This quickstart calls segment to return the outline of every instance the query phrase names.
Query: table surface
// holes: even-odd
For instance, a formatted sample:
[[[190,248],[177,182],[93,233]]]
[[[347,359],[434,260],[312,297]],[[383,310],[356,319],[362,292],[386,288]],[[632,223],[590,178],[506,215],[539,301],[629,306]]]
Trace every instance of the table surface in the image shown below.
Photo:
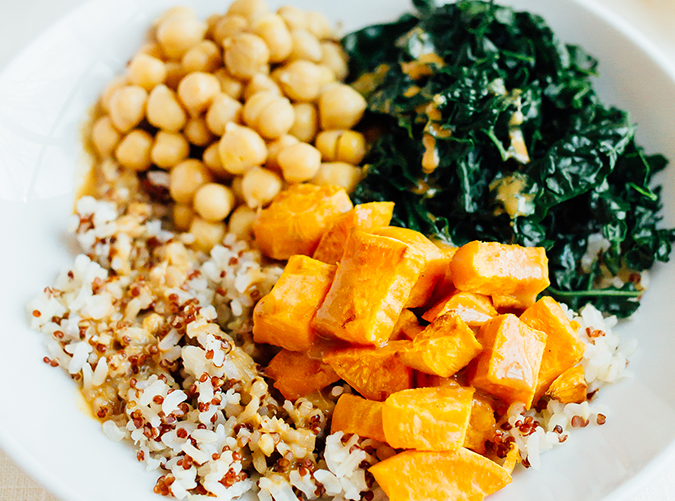
[[[0,0],[0,69],[15,55],[58,18],[86,0],[24,0],[18,1]],[[604,5],[631,23],[661,49],[675,65],[675,0],[586,0]],[[23,472],[0,450],[0,501],[59,501]],[[650,481],[631,501],[675,501],[675,461],[671,464],[663,465],[663,471]],[[28,26],[24,21],[27,17],[32,20]]]

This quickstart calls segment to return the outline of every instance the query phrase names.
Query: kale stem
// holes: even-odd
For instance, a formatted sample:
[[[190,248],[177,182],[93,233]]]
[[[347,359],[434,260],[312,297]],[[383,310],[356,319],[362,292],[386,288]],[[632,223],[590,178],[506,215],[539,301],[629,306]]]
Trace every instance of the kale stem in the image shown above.
[[[564,297],[638,297],[643,293],[640,291],[624,291],[613,289],[602,289],[582,291],[561,291],[550,287],[546,290],[553,295]]]

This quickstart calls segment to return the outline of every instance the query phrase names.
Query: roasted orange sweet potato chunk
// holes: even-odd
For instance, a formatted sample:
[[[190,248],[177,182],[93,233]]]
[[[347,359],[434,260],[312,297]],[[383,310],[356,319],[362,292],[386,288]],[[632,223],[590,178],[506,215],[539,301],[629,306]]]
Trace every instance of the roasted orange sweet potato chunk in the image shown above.
[[[551,383],[546,393],[552,398],[564,403],[581,403],[585,401],[587,397],[587,385],[585,378],[584,369],[580,364],[565,371]]]
[[[486,450],[485,443],[487,440],[491,439],[495,431],[495,427],[496,421],[494,415],[494,410],[488,399],[483,396],[476,393],[473,398],[468,428],[463,446],[472,450],[480,454],[485,454]]]
[[[444,377],[449,377],[467,365],[481,352],[482,346],[476,339],[472,330],[456,313],[452,312],[440,316],[413,339],[411,343],[401,349],[398,354],[403,363],[419,371]]]
[[[452,387],[432,387],[404,390],[390,395],[384,403],[382,410],[383,428],[387,443],[394,448],[401,448],[431,451],[444,451],[457,449],[463,445],[470,418],[474,388]]]
[[[519,299],[525,307],[535,304],[536,296],[550,284],[548,276],[548,262],[544,248],[526,247],[490,242],[474,241],[460,247],[454,256],[450,265],[453,283],[457,289],[488,295],[512,295]]]
[[[471,381],[472,385],[500,398],[508,403],[523,402],[529,409],[533,400],[537,383],[537,378],[546,341],[546,333],[531,328],[514,315],[506,314],[494,318],[485,323],[479,332],[478,339],[484,348],[481,354],[477,357],[474,375]]]
[[[441,265],[444,271],[443,276],[439,278],[434,291],[433,298],[436,299],[445,297],[455,289],[452,279],[450,264],[458,248],[439,242],[434,242],[441,252],[443,261]]]
[[[412,370],[403,364],[395,353],[410,341],[393,341],[383,348],[379,349],[368,347],[353,347],[335,350],[325,354],[323,360],[333,368],[337,374],[366,399],[380,401],[384,401],[390,394],[412,387]]]
[[[327,294],[335,274],[336,266],[327,264],[302,255],[293,255],[289,260],[281,276],[271,291],[258,302],[253,312],[253,333],[255,342],[272,344],[293,351],[305,351],[310,349],[315,341],[316,335],[311,323],[317,310]]]
[[[518,297],[511,295],[493,295],[491,299],[494,307],[500,314],[507,313],[521,314],[528,306]]]
[[[565,371],[579,362],[583,355],[585,347],[578,337],[576,331],[560,306],[553,298],[547,296],[542,298],[524,312],[520,317],[521,321],[533,328],[547,333],[547,339],[538,376],[538,382],[535,394],[535,401],[541,397],[553,381]]]
[[[344,213],[351,210],[353,206],[345,190],[336,186],[318,186],[310,184],[296,184],[281,192],[267,208],[259,212],[254,222],[253,228],[256,241],[262,253],[274,259],[285,260],[296,254],[312,256],[324,232]]]
[[[470,327],[480,327],[488,320],[494,317],[498,314],[489,297],[479,294],[455,290],[446,296],[430,309],[421,316],[426,320],[432,322],[441,315],[450,312],[456,312]]]
[[[352,229],[346,243],[345,251],[328,294],[315,316],[313,324],[320,334],[337,337],[354,344],[382,346],[390,339],[395,325],[423,266],[415,253],[411,252],[408,245],[398,240],[366,233],[357,229]]]
[[[331,434],[340,431],[345,433],[356,434],[362,437],[372,438],[381,442],[386,442],[382,424],[382,402],[367,400],[355,395],[347,394],[343,394],[339,399],[333,412],[331,428]]]
[[[416,337],[421,332],[424,330],[416,316],[410,309],[403,309],[394,327],[391,340],[412,339]]]
[[[433,452],[405,451],[372,466],[369,471],[388,496],[390,501],[478,501],[502,488],[511,482],[511,475],[495,462],[465,448],[460,448],[453,451]]]
[[[417,282],[413,288],[406,304],[406,307],[413,308],[424,306],[430,299],[434,291],[436,284],[445,274],[445,269],[447,262],[439,248],[421,233],[410,229],[390,226],[376,230],[372,233],[383,236],[395,239],[405,243],[410,247],[411,251],[417,253],[424,262],[423,267]]]
[[[345,243],[352,228],[357,228],[365,232],[369,232],[389,225],[392,217],[394,206],[394,202],[372,202],[358,205],[338,218],[335,222],[323,235],[313,255],[315,259],[331,264],[335,264],[341,260],[344,250]]]
[[[265,370],[265,374],[274,380],[274,387],[278,389],[286,399],[293,401],[325,387],[341,379],[330,366],[317,359],[311,358],[305,353],[282,350],[271,361]]]

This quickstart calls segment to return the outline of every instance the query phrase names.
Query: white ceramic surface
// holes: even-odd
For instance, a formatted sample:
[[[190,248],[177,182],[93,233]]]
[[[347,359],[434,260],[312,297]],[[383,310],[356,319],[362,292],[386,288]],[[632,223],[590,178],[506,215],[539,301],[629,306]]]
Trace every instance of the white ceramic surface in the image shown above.
[[[63,373],[45,366],[42,338],[27,328],[23,304],[54,279],[57,270],[70,261],[76,250],[65,230],[72,203],[74,170],[85,161],[80,148],[79,131],[86,112],[108,80],[121,69],[142,40],[142,34],[155,15],[174,2],[170,0],[94,0],[86,3],[49,29],[0,73],[0,236],[0,312],[3,323],[0,334],[0,444],[18,464],[65,501],[157,500],[151,491],[156,474],[144,472],[129,448],[106,440],[97,423],[78,410],[75,387]],[[628,499],[656,467],[674,455],[675,365],[671,363],[675,340],[672,335],[675,264],[655,268],[650,289],[636,318],[622,327],[622,336],[639,338],[640,347],[630,367],[636,378],[604,390],[599,401],[611,408],[607,425],[579,430],[567,445],[544,455],[542,471],[519,471],[512,485],[493,497],[499,501]],[[515,7],[541,12],[565,41],[582,44],[601,60],[599,90],[606,99],[630,110],[639,127],[638,137],[650,152],[659,151],[675,160],[675,82],[642,38],[627,25],[606,12],[561,0],[512,0]],[[350,29],[371,22],[389,20],[407,8],[407,0],[344,0],[340,2],[293,0],[297,6],[321,10]],[[665,225],[675,225],[675,167],[658,178],[665,186]],[[224,9],[228,1],[191,0],[201,15]]]

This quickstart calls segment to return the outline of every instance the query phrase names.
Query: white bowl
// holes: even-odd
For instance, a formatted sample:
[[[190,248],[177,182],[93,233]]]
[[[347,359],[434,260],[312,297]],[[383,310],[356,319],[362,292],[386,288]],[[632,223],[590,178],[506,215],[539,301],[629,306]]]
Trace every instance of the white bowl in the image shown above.
[[[24,304],[54,279],[58,270],[70,262],[77,250],[65,229],[72,206],[75,170],[86,161],[81,148],[80,129],[88,110],[108,81],[120,71],[141,42],[149,22],[173,2],[169,0],[91,0],[55,24],[0,72],[0,236],[0,300],[3,323],[0,332],[0,446],[27,472],[65,501],[116,501],[122,499],[158,501],[152,490],[157,473],[146,473],[129,447],[106,440],[98,422],[86,415],[74,384],[59,370],[42,363],[45,352],[42,335],[28,330]],[[635,318],[620,328],[621,335],[639,339],[639,348],[630,367],[635,377],[602,391],[599,399],[611,409],[606,425],[577,430],[566,445],[544,455],[541,471],[518,471],[512,484],[493,497],[498,501],[627,499],[657,467],[675,454],[675,362],[675,338],[670,331],[675,320],[674,264],[654,268],[652,283]],[[581,44],[601,61],[598,88],[604,99],[631,111],[633,119],[639,123],[638,138],[649,152],[662,152],[675,161],[675,74],[634,30],[603,10],[585,7],[570,0],[512,0],[504,3],[541,13],[564,41]],[[408,0],[352,0],[330,1],[292,0],[299,7],[323,11],[332,21],[343,21],[346,31],[374,22],[392,20],[409,8]],[[658,177],[664,185],[665,225],[675,225],[675,166]],[[226,7],[227,1],[190,0],[201,16]]]

